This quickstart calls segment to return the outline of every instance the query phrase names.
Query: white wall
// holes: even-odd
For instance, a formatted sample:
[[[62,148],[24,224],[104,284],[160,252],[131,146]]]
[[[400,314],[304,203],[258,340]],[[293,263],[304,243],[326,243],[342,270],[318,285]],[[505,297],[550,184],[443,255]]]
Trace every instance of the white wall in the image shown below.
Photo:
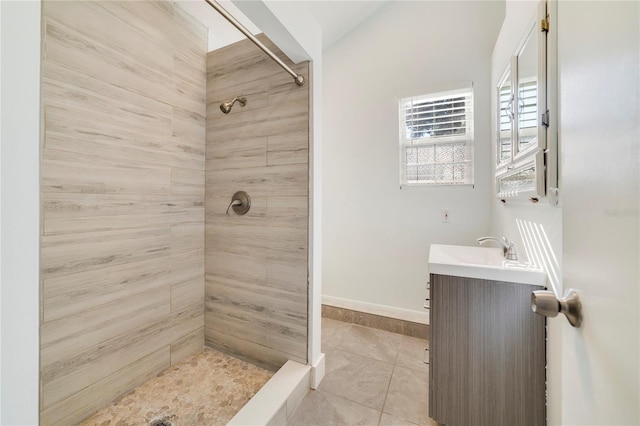
[[[0,310],[2,305],[2,278],[1,280],[2,273],[2,231],[1,227],[2,219],[2,192],[1,188],[2,184],[1,162],[2,154],[2,145],[0,142]],[[2,66],[1,68],[2,60],[2,54],[1,41],[0,43],[0,95],[2,92]],[[2,365],[2,344],[1,309],[0,312],[0,366]],[[1,394],[2,370],[0,367],[0,419],[0,423],[2,418],[2,398]],[[2,104],[0,101],[0,136],[2,132]],[[0,1],[0,35],[2,32],[2,4]],[[1,40],[1,34],[0,36],[0,42]],[[1,143],[1,136],[0,141]]]
[[[2,156],[0,164],[1,200],[1,278],[2,292],[0,320],[2,331],[2,340],[0,396],[2,408],[1,424],[12,425],[34,425],[38,423],[39,374],[38,370],[39,348],[39,157],[40,121],[40,2],[1,1],[1,9],[1,102],[1,148]]]
[[[456,2],[431,1],[427,2],[390,2],[344,38],[324,53],[324,144],[323,301],[330,304],[356,307],[363,311],[379,312],[405,319],[425,318],[423,303],[428,272],[427,266],[429,246],[433,243],[473,245],[477,237],[487,234],[490,228],[490,56],[504,13],[504,2],[488,1]],[[399,190],[398,103],[399,98],[428,93],[432,90],[467,82],[474,82],[475,105],[475,187],[441,187]],[[450,209],[450,224],[441,223],[442,208]]]

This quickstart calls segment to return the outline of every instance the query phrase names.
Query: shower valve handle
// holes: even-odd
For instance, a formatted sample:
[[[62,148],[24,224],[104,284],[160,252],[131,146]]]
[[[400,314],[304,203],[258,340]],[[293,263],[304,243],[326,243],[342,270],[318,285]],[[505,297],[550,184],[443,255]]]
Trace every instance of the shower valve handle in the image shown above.
[[[235,213],[239,215],[243,215],[247,213],[251,206],[251,200],[248,194],[244,191],[238,191],[232,195],[232,200],[227,209],[226,214],[229,215],[229,210],[232,209]]]

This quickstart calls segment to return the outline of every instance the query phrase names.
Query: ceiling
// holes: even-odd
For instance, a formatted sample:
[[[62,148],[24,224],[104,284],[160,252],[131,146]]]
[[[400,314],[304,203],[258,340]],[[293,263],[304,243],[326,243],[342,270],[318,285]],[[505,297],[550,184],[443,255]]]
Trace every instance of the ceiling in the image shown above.
[[[390,0],[327,0],[321,1],[314,0],[303,2],[320,25],[322,29],[323,50],[325,50],[343,37],[352,30],[358,26],[388,2]]]
[[[302,3],[309,11],[319,24],[322,30],[323,51],[335,43],[377,11],[390,0],[303,0],[297,0],[296,3]],[[244,39],[243,35],[223,18],[210,6],[203,0],[176,0],[191,14],[209,28],[209,51],[214,50]],[[216,0],[224,8],[254,34],[262,32],[229,0]]]

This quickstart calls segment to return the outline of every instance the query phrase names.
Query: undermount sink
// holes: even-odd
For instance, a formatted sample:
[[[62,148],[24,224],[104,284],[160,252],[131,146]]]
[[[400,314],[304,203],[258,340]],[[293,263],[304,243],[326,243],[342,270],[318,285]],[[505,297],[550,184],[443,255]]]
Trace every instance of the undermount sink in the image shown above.
[[[540,268],[524,262],[510,260],[506,260],[503,255],[503,250],[499,248],[431,244],[429,258],[429,273],[507,282],[547,286],[547,274]]]

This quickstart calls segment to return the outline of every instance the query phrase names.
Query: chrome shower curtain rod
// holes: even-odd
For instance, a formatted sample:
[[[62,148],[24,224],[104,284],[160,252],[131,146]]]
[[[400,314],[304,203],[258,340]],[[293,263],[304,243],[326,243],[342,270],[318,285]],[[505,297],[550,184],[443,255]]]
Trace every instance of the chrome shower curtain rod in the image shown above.
[[[245,27],[230,14],[220,5],[214,0],[204,0],[229,22],[246,36],[250,40],[280,66],[289,74],[293,77],[295,82],[298,86],[302,86],[305,84],[305,80],[303,76],[296,73],[279,58],[268,48],[261,42]]]

